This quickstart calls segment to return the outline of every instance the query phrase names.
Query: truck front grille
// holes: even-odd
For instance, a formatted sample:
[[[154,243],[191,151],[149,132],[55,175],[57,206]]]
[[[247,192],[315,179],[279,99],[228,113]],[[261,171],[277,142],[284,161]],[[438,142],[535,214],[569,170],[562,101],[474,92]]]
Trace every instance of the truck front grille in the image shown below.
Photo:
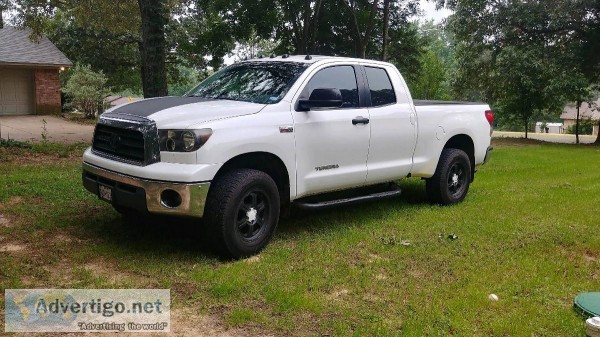
[[[118,158],[122,158],[131,161],[142,163],[144,162],[144,139],[143,135],[140,131],[123,129],[100,124],[96,127],[93,144],[93,149]]]
[[[116,120],[105,118],[101,118],[96,126],[93,139],[92,150],[97,155],[114,160],[142,166],[160,161],[160,156],[158,146],[158,133],[154,122],[144,122]]]

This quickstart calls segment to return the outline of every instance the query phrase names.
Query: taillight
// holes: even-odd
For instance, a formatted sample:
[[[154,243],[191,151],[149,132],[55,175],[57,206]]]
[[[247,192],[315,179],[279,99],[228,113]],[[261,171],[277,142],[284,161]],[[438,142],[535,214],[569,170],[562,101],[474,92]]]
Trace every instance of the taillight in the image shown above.
[[[485,116],[491,127],[493,125],[494,119],[494,114],[492,110],[486,110],[485,112]]]

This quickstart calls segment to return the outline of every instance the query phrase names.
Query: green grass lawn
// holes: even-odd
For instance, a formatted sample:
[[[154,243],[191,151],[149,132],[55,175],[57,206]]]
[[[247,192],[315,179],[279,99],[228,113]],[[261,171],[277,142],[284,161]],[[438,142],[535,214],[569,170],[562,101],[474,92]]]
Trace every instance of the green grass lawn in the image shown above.
[[[0,288],[170,288],[174,311],[196,314],[178,323],[195,325],[194,317],[213,316],[223,328],[238,328],[249,334],[357,336],[492,336],[584,336],[584,320],[573,311],[572,301],[580,291],[600,291],[600,146],[555,145],[513,140],[498,140],[491,161],[480,169],[464,203],[450,207],[431,206],[425,200],[423,182],[417,179],[402,180],[403,198],[319,212],[297,214],[282,221],[272,244],[257,257],[239,261],[220,261],[206,248],[201,221],[180,221],[164,219],[138,226],[126,224],[112,208],[85,191],[80,183],[79,147],[40,152],[35,149],[0,148],[0,225],[0,272]],[[487,298],[492,292],[500,298],[496,303]]]

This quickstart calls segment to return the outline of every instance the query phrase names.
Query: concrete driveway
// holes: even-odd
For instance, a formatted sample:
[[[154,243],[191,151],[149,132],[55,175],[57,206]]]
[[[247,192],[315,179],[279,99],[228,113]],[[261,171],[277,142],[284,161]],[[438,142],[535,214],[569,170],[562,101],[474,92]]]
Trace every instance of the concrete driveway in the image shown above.
[[[0,138],[7,139],[12,139],[20,141],[42,141],[43,125],[44,127],[43,119],[47,122],[46,127],[48,142],[69,143],[73,143],[82,142],[91,143],[94,127],[90,125],[84,125],[69,121],[59,117],[51,116],[4,116],[0,117]]]
[[[568,134],[534,133],[528,133],[528,137],[532,139],[556,143],[564,143],[575,144],[576,140],[575,135]],[[514,132],[494,131],[492,137],[495,138],[525,138],[525,132]],[[590,144],[595,142],[597,136],[583,135],[579,135],[580,143],[585,144]]]

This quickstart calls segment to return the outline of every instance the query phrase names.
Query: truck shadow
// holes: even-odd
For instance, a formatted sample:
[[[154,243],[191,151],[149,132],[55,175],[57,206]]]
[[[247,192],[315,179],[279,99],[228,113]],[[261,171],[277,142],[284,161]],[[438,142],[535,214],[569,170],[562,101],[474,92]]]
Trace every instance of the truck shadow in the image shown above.
[[[404,219],[412,217],[414,210],[418,208],[429,204],[425,191],[425,182],[415,178],[401,180],[398,184],[402,190],[402,194],[398,197],[376,201],[370,201],[362,203],[331,208],[320,210],[313,210],[309,211],[296,208],[293,208],[290,216],[281,220],[278,229],[278,233],[275,239],[289,239],[302,233],[302,235],[313,235],[323,230],[334,231],[345,231],[348,227],[361,226],[361,220],[376,218],[388,215],[392,211],[401,211]]]
[[[159,216],[130,219],[123,218],[111,209],[109,217],[105,213],[87,221],[79,234],[90,240],[114,249],[118,255],[126,255],[133,254],[159,256],[175,255],[181,258],[187,256],[193,259],[199,257],[220,260],[213,252],[207,229],[202,219],[193,219]],[[343,231],[352,226],[361,226],[361,219],[368,219],[386,216],[392,211],[396,212],[402,210],[404,218],[411,217],[415,209],[424,205],[428,205],[423,183],[417,179],[406,179],[399,184],[403,192],[401,196],[391,199],[369,202],[347,206],[343,206],[319,211],[306,211],[293,208],[290,216],[281,219],[274,240],[292,240],[299,235],[309,236],[318,235],[322,231]]]

